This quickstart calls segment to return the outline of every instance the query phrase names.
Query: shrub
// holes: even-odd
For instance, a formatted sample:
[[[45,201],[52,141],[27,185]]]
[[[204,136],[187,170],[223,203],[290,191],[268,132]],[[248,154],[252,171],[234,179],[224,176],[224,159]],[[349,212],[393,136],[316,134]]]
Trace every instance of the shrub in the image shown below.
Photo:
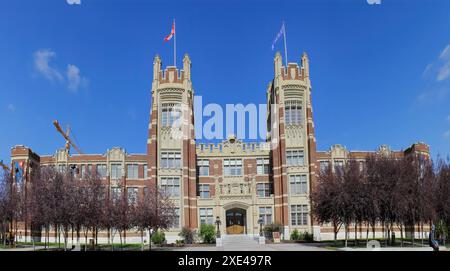
[[[154,233],[153,234],[151,238],[151,241],[155,244],[160,245],[164,243],[166,239],[165,240],[165,236],[164,232],[158,230]]]
[[[267,224],[264,228],[264,230],[265,236],[272,239],[273,237],[273,232],[276,232],[281,233],[282,231],[283,226],[279,224]]]
[[[184,246],[185,243],[184,240],[176,240],[175,246],[180,247]]]
[[[312,242],[313,240],[313,234],[310,233],[306,231],[303,233],[303,240],[308,242]]]
[[[195,231],[187,227],[183,227],[181,233],[180,231],[179,236],[183,238],[185,244],[192,244],[194,242],[195,236]]]
[[[204,243],[209,243],[207,244],[215,243],[215,229],[214,225],[208,224],[202,224],[200,228],[199,235],[202,239]]]
[[[293,229],[295,230],[291,233],[290,239],[294,241],[296,241],[300,240],[300,236],[301,237],[298,230],[297,229]]]

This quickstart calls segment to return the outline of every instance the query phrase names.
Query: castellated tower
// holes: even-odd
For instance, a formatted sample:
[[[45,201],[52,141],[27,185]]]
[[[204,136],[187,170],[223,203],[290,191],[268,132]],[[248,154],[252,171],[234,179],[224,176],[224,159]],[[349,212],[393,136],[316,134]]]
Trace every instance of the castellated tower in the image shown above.
[[[282,65],[281,53],[277,53],[274,60],[274,79],[269,85],[267,93],[268,113],[268,130],[272,144],[271,153],[273,168],[274,195],[275,207],[274,217],[275,223],[283,224],[285,237],[290,235],[290,226],[302,226],[309,225],[312,232],[312,217],[304,215],[299,218],[293,218],[291,213],[311,213],[310,195],[311,187],[315,180],[316,164],[316,143],[312,113],[311,96],[311,84],[309,76],[309,61],[306,52],[302,56],[300,65],[296,63],[289,63],[287,67]],[[303,191],[290,191],[293,187],[296,187]]]
[[[148,171],[147,176],[151,185],[163,186],[170,190],[174,202],[177,207],[181,225],[173,225],[177,228],[184,226],[197,229],[196,184],[196,164],[194,129],[193,101],[194,93],[191,80],[191,62],[187,53],[183,59],[183,69],[179,70],[173,66],[169,66],[162,70],[162,63],[159,56],[154,57],[153,70],[153,78],[151,94],[152,99],[148,141],[147,146]]]

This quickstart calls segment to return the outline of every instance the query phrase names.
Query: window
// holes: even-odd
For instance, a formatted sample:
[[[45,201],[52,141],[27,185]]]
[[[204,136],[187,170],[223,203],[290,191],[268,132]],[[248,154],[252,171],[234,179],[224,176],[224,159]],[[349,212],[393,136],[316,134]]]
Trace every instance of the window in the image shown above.
[[[198,176],[209,176],[209,160],[197,160],[197,170]]]
[[[360,172],[363,172],[365,168],[365,162],[363,161],[359,161],[359,168]]]
[[[107,168],[106,164],[98,164],[97,167],[97,173],[99,177],[103,179],[104,178],[106,178],[107,172]]]
[[[302,106],[300,101],[287,101],[285,105],[285,121],[286,125],[300,125],[302,120],[301,119]]]
[[[75,177],[77,173],[77,166],[73,164],[71,165],[70,166],[70,172],[72,177]]]
[[[100,191],[98,197],[100,201],[104,201],[106,198],[107,193],[106,192],[106,188],[107,187],[103,186],[101,188],[100,186]]]
[[[308,214],[307,205],[291,205],[291,222],[292,226],[297,226],[308,225]]]
[[[320,170],[323,172],[327,171],[329,166],[329,162],[327,161],[320,161]]]
[[[163,104],[162,106],[161,119],[161,125],[164,127],[171,127],[175,125],[179,125],[181,123],[177,120],[179,120],[181,116],[181,105],[179,104]]]
[[[257,174],[269,174],[270,172],[270,160],[267,158],[258,158],[257,161]]]
[[[58,172],[63,173],[66,171],[66,165],[64,165],[60,164],[59,166],[58,164]]]
[[[144,187],[143,192],[144,197],[147,197],[149,192],[149,188],[148,187]]]
[[[290,191],[291,195],[299,195],[306,194],[307,192],[307,179],[306,175],[294,175],[289,177],[290,181]]]
[[[138,189],[139,188],[133,187],[128,187],[127,190],[127,194],[128,204],[133,205],[137,203]]]
[[[90,174],[92,173],[92,164],[88,164],[87,169],[87,173]]]
[[[122,172],[121,168],[121,164],[111,164],[111,179],[116,180],[121,178]]]
[[[242,160],[240,159],[224,159],[224,175],[227,176],[241,176],[242,174]]]
[[[288,150],[287,153],[287,165],[290,166],[304,166],[304,151],[302,150]]]
[[[85,165],[81,165],[80,177],[83,178],[86,173],[86,166]]]
[[[179,152],[162,152],[161,155],[161,167],[164,168],[181,168],[181,153]]]
[[[175,208],[174,211],[174,215],[171,225],[172,228],[180,228],[180,208]]]
[[[210,198],[210,185],[208,184],[200,184],[199,187],[199,192],[200,198]]]
[[[272,222],[272,207],[259,207],[259,218],[262,219],[264,225],[271,224]]]
[[[270,197],[270,196],[272,193],[272,185],[269,183],[258,183],[257,186],[257,193],[258,197]]]
[[[335,169],[338,170],[343,170],[344,166],[344,161],[342,160],[335,160],[334,163]]]
[[[213,208],[200,208],[200,224],[212,224],[214,223]]]
[[[162,177],[161,180],[161,189],[170,197],[179,197],[180,195],[180,181],[179,177]]]
[[[119,187],[114,187],[112,188],[111,189],[111,199],[114,201],[116,201],[120,199],[122,192],[121,188]]]
[[[127,167],[127,179],[131,179],[135,180],[138,179],[138,165],[136,164],[128,164]]]
[[[148,167],[146,163],[143,168],[144,172],[143,173],[144,178],[146,179],[148,176],[147,177],[148,171]]]

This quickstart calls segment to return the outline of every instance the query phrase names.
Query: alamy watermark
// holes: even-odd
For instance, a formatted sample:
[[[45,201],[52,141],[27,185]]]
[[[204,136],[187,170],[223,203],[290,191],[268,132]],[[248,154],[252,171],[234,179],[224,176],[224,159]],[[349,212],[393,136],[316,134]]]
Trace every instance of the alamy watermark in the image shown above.
[[[194,96],[193,110],[185,104],[176,104],[162,105],[161,111],[161,123],[163,128],[170,128],[171,137],[175,139],[188,139],[194,137],[199,140],[222,140],[227,138],[232,135],[237,139],[241,140],[270,142],[274,144],[278,144],[279,109],[278,104],[271,104],[269,108],[267,104],[227,104],[223,106],[215,103],[203,104],[203,100],[201,96]],[[194,135],[191,128],[191,111],[194,116]]]

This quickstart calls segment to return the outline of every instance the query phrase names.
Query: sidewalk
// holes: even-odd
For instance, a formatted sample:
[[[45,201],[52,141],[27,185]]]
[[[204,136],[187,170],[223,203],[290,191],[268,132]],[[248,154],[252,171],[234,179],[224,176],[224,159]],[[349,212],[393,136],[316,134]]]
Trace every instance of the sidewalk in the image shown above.
[[[434,250],[430,247],[392,247],[372,248],[354,248],[349,247],[345,248],[339,248],[336,250],[343,251],[432,251]],[[439,251],[447,251],[447,249],[446,248],[442,246]]]

